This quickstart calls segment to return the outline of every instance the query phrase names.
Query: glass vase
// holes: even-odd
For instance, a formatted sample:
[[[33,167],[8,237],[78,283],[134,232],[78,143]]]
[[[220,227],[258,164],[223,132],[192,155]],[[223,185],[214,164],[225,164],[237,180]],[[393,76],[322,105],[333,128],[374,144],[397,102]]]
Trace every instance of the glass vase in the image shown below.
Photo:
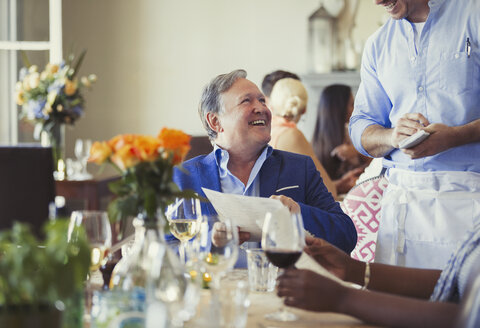
[[[54,176],[56,180],[62,180],[66,179],[65,144],[65,124],[58,123],[53,125],[53,127],[49,130],[43,130],[41,133],[40,140],[42,147],[51,147],[52,149]]]
[[[112,275],[111,286],[113,290],[127,291],[137,295],[145,301],[145,318],[147,328],[150,322],[155,322],[155,327],[162,327],[163,322],[165,327],[168,323],[172,326],[179,326],[189,317],[190,309],[185,313],[183,304],[184,298],[188,292],[188,280],[185,276],[183,268],[178,258],[166,244],[163,232],[164,219],[163,212],[158,211],[160,217],[154,219],[148,218],[143,214],[134,219],[133,224],[135,228],[135,240],[133,244],[116,266]]]

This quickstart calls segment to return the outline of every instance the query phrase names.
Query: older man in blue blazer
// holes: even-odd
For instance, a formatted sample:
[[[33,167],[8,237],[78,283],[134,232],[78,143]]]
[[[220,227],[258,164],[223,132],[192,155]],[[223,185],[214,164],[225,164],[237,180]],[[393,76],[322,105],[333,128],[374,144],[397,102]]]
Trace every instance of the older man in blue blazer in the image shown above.
[[[204,89],[199,107],[199,114],[215,149],[210,154],[199,156],[183,163],[183,170],[175,169],[174,180],[181,189],[192,189],[204,196],[202,187],[218,191],[249,196],[269,197],[278,199],[293,212],[300,210],[303,218],[305,229],[315,236],[326,240],[348,253],[352,251],[356,244],[357,236],[353,222],[341,209],[326,188],[310,157],[272,149],[269,145],[271,124],[271,113],[265,104],[265,97],[254,83],[246,79],[246,71],[237,70],[230,73],[217,76]],[[216,213],[211,204],[204,202],[202,210],[208,214]],[[240,233],[240,242],[248,241],[249,233]]]

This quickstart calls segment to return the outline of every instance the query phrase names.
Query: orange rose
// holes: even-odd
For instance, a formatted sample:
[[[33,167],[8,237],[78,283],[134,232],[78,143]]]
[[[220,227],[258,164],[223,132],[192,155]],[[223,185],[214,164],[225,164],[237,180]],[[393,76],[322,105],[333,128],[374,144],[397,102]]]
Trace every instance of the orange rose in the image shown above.
[[[173,162],[175,165],[181,163],[190,149],[190,141],[191,137],[180,130],[166,128],[162,128],[157,138],[159,139],[160,143],[160,147],[164,148],[167,151],[171,151],[173,154]]]
[[[124,146],[128,144],[130,145],[133,144],[133,141],[135,137],[133,134],[126,134],[122,135],[118,135],[108,141],[108,144],[113,150],[115,152],[122,148]]]
[[[116,164],[121,170],[125,170],[129,168],[134,166],[140,162],[140,160],[136,154],[135,148],[131,146],[133,145],[124,145],[124,146],[116,151],[111,157],[112,162]]]
[[[133,141],[133,146],[139,159],[143,161],[155,161],[158,157],[158,150],[160,143],[158,139],[151,136],[137,136]]]
[[[111,149],[106,142],[94,142],[91,148],[90,153],[89,162],[93,162],[97,164],[101,164],[107,160],[113,151]]]

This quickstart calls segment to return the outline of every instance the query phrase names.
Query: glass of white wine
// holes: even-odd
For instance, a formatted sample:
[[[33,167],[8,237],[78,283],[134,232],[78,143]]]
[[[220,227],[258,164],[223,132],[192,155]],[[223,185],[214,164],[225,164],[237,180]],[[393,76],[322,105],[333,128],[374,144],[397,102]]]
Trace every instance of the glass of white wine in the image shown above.
[[[91,298],[95,284],[99,287],[103,286],[102,275],[99,270],[102,265],[105,265],[108,260],[109,251],[112,245],[112,232],[107,213],[103,211],[73,211],[71,215],[68,231],[68,241],[75,240],[78,236],[79,228],[83,227],[88,240],[90,244],[91,252],[90,273],[87,279],[87,283],[85,299],[85,313],[84,320],[89,323],[90,319]]]
[[[108,259],[108,252],[112,245],[112,232],[107,213],[103,211],[73,211],[71,215],[68,234],[69,240],[76,238],[76,228],[82,226],[90,243],[91,254],[90,273],[98,271],[100,267],[106,263]]]
[[[165,213],[169,223],[170,232],[180,241],[179,250],[180,261],[184,264],[186,263],[186,246],[190,240],[194,238],[198,234],[203,217],[202,217],[200,200],[191,198],[177,198],[172,204],[167,207],[166,213]]]

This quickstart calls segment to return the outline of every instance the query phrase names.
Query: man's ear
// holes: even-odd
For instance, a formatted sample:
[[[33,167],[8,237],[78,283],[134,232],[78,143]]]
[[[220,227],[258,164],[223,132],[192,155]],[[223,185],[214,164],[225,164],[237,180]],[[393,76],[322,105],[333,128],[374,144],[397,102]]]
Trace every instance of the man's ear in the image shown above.
[[[218,133],[223,132],[223,128],[221,126],[220,121],[217,114],[209,112],[208,114],[207,112],[206,119],[208,124],[211,129]]]

